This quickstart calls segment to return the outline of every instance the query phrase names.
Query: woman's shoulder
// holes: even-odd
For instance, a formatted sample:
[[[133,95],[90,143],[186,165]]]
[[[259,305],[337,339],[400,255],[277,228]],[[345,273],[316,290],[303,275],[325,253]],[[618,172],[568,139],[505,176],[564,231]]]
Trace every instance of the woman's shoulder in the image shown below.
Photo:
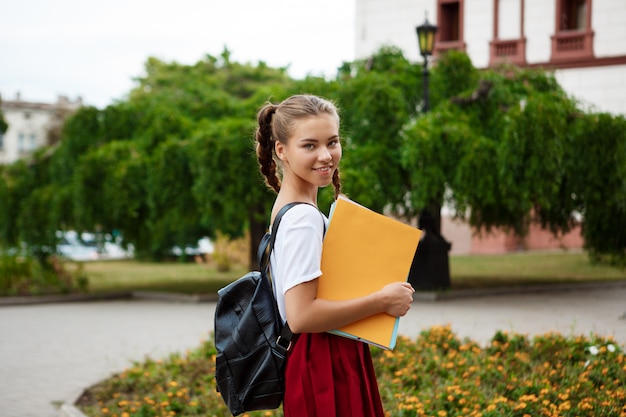
[[[285,212],[281,221],[283,223],[293,225],[301,225],[309,224],[317,226],[325,224],[326,220],[324,215],[315,205],[305,203],[295,205]]]

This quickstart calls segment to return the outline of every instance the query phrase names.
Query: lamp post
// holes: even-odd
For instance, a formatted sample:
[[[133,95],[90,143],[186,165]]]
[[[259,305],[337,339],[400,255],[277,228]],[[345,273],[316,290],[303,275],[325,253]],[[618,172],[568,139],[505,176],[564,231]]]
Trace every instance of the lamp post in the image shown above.
[[[441,228],[440,203],[434,202],[421,211],[418,222],[418,226],[424,233],[416,251],[415,256],[409,274],[409,280],[414,287],[421,290],[445,289],[450,287],[449,262],[448,253],[451,247],[450,243],[445,240],[441,234]],[[437,26],[430,24],[426,18],[424,23],[416,28],[420,53],[424,59],[423,70],[423,113],[427,113],[429,109],[429,82],[428,59],[433,53]]]
[[[428,57],[432,55],[434,47],[435,35],[437,31],[437,26],[430,24],[427,17],[422,25],[416,27],[420,52],[424,60],[423,71],[422,70],[423,78],[423,99],[424,101],[423,112],[427,113],[429,109],[429,93],[428,88],[429,84]]]

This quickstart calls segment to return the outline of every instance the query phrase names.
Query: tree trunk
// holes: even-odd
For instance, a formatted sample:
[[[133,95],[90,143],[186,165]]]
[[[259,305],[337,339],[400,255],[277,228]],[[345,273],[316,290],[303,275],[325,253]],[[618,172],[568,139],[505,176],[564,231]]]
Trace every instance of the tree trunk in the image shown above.
[[[267,230],[268,217],[265,215],[262,204],[252,208],[249,213],[250,241],[250,245],[249,262],[250,270],[258,270],[259,268],[257,256],[257,251],[262,238]]]

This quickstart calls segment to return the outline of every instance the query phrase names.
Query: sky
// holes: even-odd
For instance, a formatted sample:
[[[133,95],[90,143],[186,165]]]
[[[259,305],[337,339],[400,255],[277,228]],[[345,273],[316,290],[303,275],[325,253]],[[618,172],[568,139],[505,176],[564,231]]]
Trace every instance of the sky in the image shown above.
[[[170,0],[0,0],[0,94],[3,100],[13,100],[19,91],[22,100],[53,103],[60,94],[74,100],[81,96],[83,103],[102,108],[124,97],[135,85],[133,78],[143,76],[146,59],[153,56],[165,61],[192,65],[208,55],[219,56],[226,46],[231,52],[231,61],[255,64],[262,60],[272,67],[288,67],[290,76],[301,78],[308,74],[333,76],[342,62],[354,60],[355,0]]]

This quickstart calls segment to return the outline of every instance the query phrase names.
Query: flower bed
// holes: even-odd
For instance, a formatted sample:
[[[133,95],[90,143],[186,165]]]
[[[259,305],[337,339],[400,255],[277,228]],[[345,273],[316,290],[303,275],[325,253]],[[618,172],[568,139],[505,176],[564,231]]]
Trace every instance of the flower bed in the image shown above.
[[[530,338],[525,335],[497,332],[488,346],[482,347],[469,339],[461,340],[446,326],[427,329],[414,341],[400,336],[395,351],[372,350],[386,413],[389,417],[412,416],[464,417],[529,416],[587,416],[626,417],[626,359],[621,347],[611,339],[593,335],[570,337],[552,333]],[[147,360],[88,389],[77,404],[87,416],[145,417],[152,416],[230,416],[228,410],[215,390],[213,374],[215,349],[212,340],[206,340],[199,347],[182,355],[176,354],[162,361]],[[250,417],[283,415],[281,410],[248,413]]]

